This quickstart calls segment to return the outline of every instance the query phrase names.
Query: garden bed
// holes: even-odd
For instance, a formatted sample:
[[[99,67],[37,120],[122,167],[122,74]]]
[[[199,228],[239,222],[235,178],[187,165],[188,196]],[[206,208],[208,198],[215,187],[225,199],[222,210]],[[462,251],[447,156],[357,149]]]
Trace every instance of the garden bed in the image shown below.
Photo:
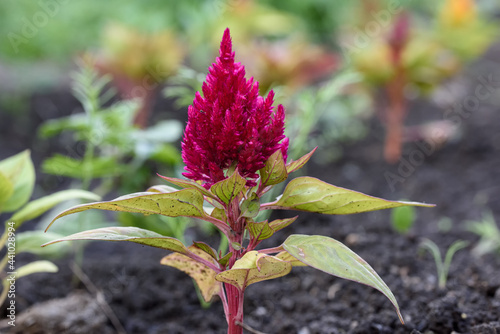
[[[415,225],[407,236],[392,231],[388,211],[342,216],[301,214],[295,223],[266,242],[263,247],[279,244],[291,233],[327,235],[343,242],[372,265],[396,296],[406,323],[402,325],[388,299],[374,289],[330,276],[310,268],[296,268],[288,276],[250,286],[245,295],[245,324],[264,333],[500,333],[500,255],[488,254],[478,258],[471,253],[479,238],[466,230],[465,220],[479,219],[486,208],[491,209],[494,216],[500,217],[500,109],[492,100],[481,104],[479,108],[461,122],[461,136],[430,153],[415,143],[406,144],[402,164],[388,165],[382,161],[383,132],[377,120],[372,121],[370,134],[362,142],[345,146],[342,159],[325,167],[309,163],[308,174],[333,184],[384,198],[398,200],[403,198],[437,204],[436,208],[419,208]],[[207,309],[201,308],[189,277],[175,269],[158,264],[166,252],[130,243],[109,243],[93,242],[86,247],[82,270],[128,333],[226,333],[226,325],[221,304],[217,300]],[[71,258],[56,260],[61,271],[56,274],[38,274],[21,279],[16,284],[17,325],[8,333],[113,333],[117,330],[102,310],[92,289],[81,283],[74,284]],[[435,263],[429,253],[419,251],[422,237],[435,241],[443,254],[456,239],[467,240],[470,244],[466,249],[458,251],[453,260],[446,288],[438,289]],[[55,110],[72,110],[75,101],[64,93],[34,97],[32,108],[33,117],[38,117],[48,101],[55,104]],[[409,121],[415,123],[444,117],[442,112],[429,105],[415,102]],[[45,154],[42,143],[35,144],[34,138],[26,138],[25,144],[33,148],[35,161]],[[466,79],[466,91],[473,95],[476,84],[474,72]],[[439,228],[441,218],[450,218],[452,223],[450,231]],[[387,180],[388,174],[402,177],[391,187]],[[274,217],[290,217],[296,213],[276,212]],[[51,183],[55,179],[45,179],[45,188],[60,187]],[[19,255],[18,264],[31,260],[31,256]],[[320,147],[315,154],[319,155],[329,147]],[[10,134],[4,122],[4,135]],[[493,99],[499,99],[499,89]]]

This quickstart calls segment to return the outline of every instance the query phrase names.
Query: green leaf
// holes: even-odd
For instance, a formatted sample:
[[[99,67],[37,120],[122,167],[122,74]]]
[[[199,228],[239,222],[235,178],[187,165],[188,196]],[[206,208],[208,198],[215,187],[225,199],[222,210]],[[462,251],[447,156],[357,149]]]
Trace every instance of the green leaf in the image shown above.
[[[17,272],[16,279],[36,273],[46,272],[50,272],[53,273],[58,271],[58,267],[53,263],[49,261],[45,260],[41,260],[39,261],[35,261],[27,264],[17,269]]]
[[[89,178],[97,178],[120,175],[123,171],[124,167],[120,166],[117,162],[115,158],[107,157],[97,157],[90,159],[85,163],[81,160],[58,154],[57,154],[43,161],[42,168],[43,172],[49,174],[74,178],[80,179]]]
[[[253,218],[257,216],[259,214],[260,210],[260,200],[257,194],[252,192],[251,196],[243,201],[240,206],[241,211],[241,215],[242,217]]]
[[[46,212],[48,210],[62,202],[68,200],[76,199],[95,200],[99,200],[100,196],[88,191],[73,189],[61,191],[30,202],[24,207],[13,215],[9,220],[16,222],[16,228],[20,226],[24,222],[35,218]]]
[[[266,221],[255,223],[257,222],[250,222],[246,225],[250,233],[254,238],[258,238],[258,240],[262,240],[266,239],[270,237],[274,234],[275,231],[271,228],[270,228],[269,224],[266,219]]]
[[[203,251],[209,255],[214,259],[217,260],[218,258],[218,257],[215,250],[207,244],[203,242],[199,242],[193,241],[193,245],[197,248]]]
[[[294,222],[298,217],[299,216],[295,216],[295,217],[283,219],[277,219],[269,223],[269,227],[273,229],[275,232],[287,227],[288,226]]]
[[[146,215],[153,214],[158,214],[171,217],[176,217],[181,216],[202,218],[206,216],[203,209],[203,197],[201,193],[195,189],[185,189],[174,192],[168,193],[156,193],[147,192],[130,194],[110,201],[98,202],[78,205],[64,211],[56,216],[49,225],[47,229],[58,219],[67,215],[92,209],[97,209],[113,211],[119,211],[137,213],[141,213]]]
[[[174,166],[178,165],[182,163],[182,157],[179,151],[174,145],[170,144],[162,144],[154,146],[155,150],[150,153],[149,159],[160,163],[164,165],[170,166]],[[137,155],[138,145],[136,145],[136,153]]]
[[[260,174],[262,183],[266,186],[273,185],[280,183],[286,180],[288,176],[287,170],[281,150],[276,150],[270,157],[266,162],[265,166],[260,170]]]
[[[170,120],[165,120],[157,122],[154,125],[142,130],[138,130],[133,134],[135,139],[142,141],[146,141],[159,143],[166,142],[176,142],[182,135],[184,126],[181,122],[177,120],[172,119]]]
[[[233,253],[231,252],[228,253],[224,256],[219,259],[219,261],[218,261],[221,266],[225,267],[227,264]]]
[[[38,231],[25,231],[27,232],[16,233],[16,253],[26,252],[42,256],[58,256],[63,255],[68,252],[71,248],[69,244],[63,243],[58,244],[51,247],[41,247],[42,244],[47,243],[55,239],[63,238],[64,236],[57,233]]]
[[[158,176],[159,176],[167,181],[184,189],[196,189],[204,195],[218,200],[218,198],[211,193],[202,186],[199,184],[191,180],[187,180],[174,178],[163,176],[158,174]]]
[[[366,195],[362,193],[331,185],[315,178],[309,177],[300,177],[291,181],[286,187],[282,196],[275,202],[262,205],[262,209],[277,209],[296,210],[321,213],[326,214],[349,214],[386,209],[403,206],[413,206],[432,207],[435,205],[415,202],[406,202],[390,201]]]
[[[227,221],[227,218],[226,213],[224,209],[222,209],[215,207],[212,211],[210,215],[211,215],[211,217],[221,220],[225,222]]]
[[[287,172],[289,174],[303,167],[309,160],[315,151],[316,151],[317,147],[312,150],[312,151],[298,159],[299,160],[289,162],[286,166]]]
[[[312,267],[338,277],[357,282],[370,286],[380,291],[389,299],[396,309],[401,322],[403,322],[396,299],[389,288],[371,267],[360,257],[340,242],[331,238],[323,236],[291,235],[285,241],[282,246],[286,251],[298,260]]]
[[[233,199],[240,194],[241,191],[245,189],[246,179],[242,177],[239,173],[237,169],[231,174],[231,176],[223,180],[216,183],[211,186],[210,191],[215,195],[223,202],[227,204]]]
[[[64,241],[83,240],[121,241],[127,241],[158,248],[164,249],[183,254],[188,254],[188,249],[180,241],[175,238],[163,236],[157,233],[150,231],[134,227],[108,227],[106,228],[102,228],[80,232],[72,235],[57,239],[42,245],[44,247],[56,243]]]
[[[27,264],[17,269],[17,272],[16,279],[36,273],[47,272],[54,273],[58,271],[58,267],[53,263],[49,261],[45,260],[38,260],[40,261],[35,261]]]
[[[237,260],[232,268],[223,272],[222,272],[215,276],[216,280],[236,286],[239,290],[243,290],[251,284],[266,280],[277,278],[286,275],[291,271],[292,265],[290,262],[284,261],[276,257],[264,254],[261,254],[256,251],[249,251],[241,259]]]
[[[39,131],[41,138],[49,138],[59,134],[60,133],[66,131],[84,132],[89,130],[89,126],[86,113],[81,113],[50,120],[45,122],[40,126]]]
[[[26,150],[22,152],[1,161],[0,162],[0,171],[4,177],[8,179],[12,185],[12,192],[8,199],[5,200],[1,206],[0,210],[3,212],[12,212],[18,209],[26,203],[31,196],[35,182],[35,173],[33,164],[30,157],[30,150]]]
[[[284,261],[290,262],[291,263],[293,267],[302,266],[308,266],[308,265],[298,260],[289,253],[285,251],[282,251],[276,255],[276,257]]]
[[[11,181],[1,172],[0,173],[0,212],[2,212],[2,204],[10,198],[13,193],[14,189],[14,187]]]
[[[201,263],[196,261],[189,257],[178,253],[174,253],[165,257],[161,260],[161,264],[176,268],[184,272],[194,279],[200,290],[204,300],[209,303],[213,296],[218,294],[222,285],[215,279],[216,273],[214,270]],[[215,263],[211,256],[204,251],[193,246],[189,247],[189,251],[210,262],[214,262]]]

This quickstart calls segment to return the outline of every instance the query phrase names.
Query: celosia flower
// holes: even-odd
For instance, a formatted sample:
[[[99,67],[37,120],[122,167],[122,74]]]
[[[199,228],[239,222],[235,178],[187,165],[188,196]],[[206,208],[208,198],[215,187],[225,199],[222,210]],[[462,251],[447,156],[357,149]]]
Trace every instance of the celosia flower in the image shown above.
[[[235,63],[229,29],[226,29],[220,47],[220,55],[209,69],[209,73],[202,87],[203,97],[197,92],[193,103],[188,109],[188,122],[186,127],[182,144],[182,154],[183,160],[186,165],[184,176],[194,180],[201,180],[206,188],[227,177],[225,171],[231,167],[236,167],[241,175],[247,179],[247,186],[255,186],[258,176],[257,171],[264,167],[266,161],[276,150],[281,150],[286,162],[288,141],[284,134],[284,125],[285,113],[282,105],[278,105],[276,110],[273,106],[274,94],[271,90],[266,98],[259,96],[258,82],[245,78],[245,68],[239,63]]]

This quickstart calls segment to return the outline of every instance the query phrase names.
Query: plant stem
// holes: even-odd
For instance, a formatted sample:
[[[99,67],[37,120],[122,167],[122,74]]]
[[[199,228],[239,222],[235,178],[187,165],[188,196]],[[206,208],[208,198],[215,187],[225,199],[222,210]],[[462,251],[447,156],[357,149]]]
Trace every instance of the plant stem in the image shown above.
[[[243,304],[244,292],[240,290],[234,286],[230,284],[224,283],[228,300],[228,312],[227,316],[228,324],[228,334],[243,334],[243,328],[238,324],[243,322]]]

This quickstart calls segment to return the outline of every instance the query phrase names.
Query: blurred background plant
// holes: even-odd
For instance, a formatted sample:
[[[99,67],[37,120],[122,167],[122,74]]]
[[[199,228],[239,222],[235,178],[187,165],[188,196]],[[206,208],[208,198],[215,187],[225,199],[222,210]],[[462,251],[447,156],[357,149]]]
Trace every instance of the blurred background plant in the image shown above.
[[[42,166],[43,172],[60,177],[71,178],[82,184],[73,183],[71,187],[89,189],[103,197],[113,192],[123,193],[147,188],[154,172],[146,162],[151,161],[161,164],[161,170],[171,175],[181,160],[179,151],[172,143],[178,141],[182,132],[182,124],[176,120],[164,120],[146,129],[141,129],[134,125],[135,115],[142,110],[138,100],[121,100],[113,102],[114,91],[110,86],[110,76],[99,76],[91,59],[85,58],[79,63],[79,71],[74,74],[73,92],[83,106],[83,112],[73,114],[69,116],[50,120],[41,125],[39,129],[42,139],[58,135],[64,136],[71,132],[73,139],[66,138],[67,147],[72,156],[60,154],[56,154],[44,160]],[[175,227],[169,227],[157,217],[139,223],[131,214],[120,214],[119,219],[125,226],[134,226],[138,224],[148,225],[151,229],[171,235],[179,235],[187,226],[187,222],[181,222]],[[79,224],[67,224],[63,229],[66,234],[69,228],[73,230],[83,228],[82,224],[93,224],[106,221],[105,217],[97,216],[99,212],[91,212],[79,220]],[[71,139],[76,143],[76,150],[71,149]]]
[[[20,227],[27,221],[35,219],[60,203],[71,199],[90,200],[98,201],[100,197],[88,191],[75,189],[65,190],[48,195],[29,202],[35,185],[35,172],[29,151],[25,151],[0,161],[0,213],[13,213],[4,223],[4,230],[0,238],[0,251],[6,250],[0,261],[0,279],[2,283],[2,290],[0,294],[0,306],[4,302],[8,294],[11,283],[17,279],[32,274],[42,272],[54,272],[58,270],[57,266],[48,260],[37,260],[21,265],[16,260],[16,256],[21,253],[32,253],[44,258],[52,258],[59,257],[67,253],[70,248],[65,245],[48,251],[40,247],[41,243],[47,242],[50,238],[64,236],[55,232],[45,233],[41,230],[19,232]]]
[[[101,47],[97,56],[96,66],[101,73],[110,73],[113,79],[114,86],[118,88],[122,98],[139,100],[140,106],[134,118],[134,124],[144,129],[148,124],[151,112],[152,104],[161,84],[170,76],[175,74],[183,59],[184,55],[183,47],[178,40],[173,31],[163,30],[149,34],[141,33],[135,29],[116,23],[110,23],[104,29]]]
[[[439,249],[438,245],[430,239],[424,238],[420,245],[420,250],[426,250],[430,252],[435,262],[437,273],[437,282],[438,288],[445,289],[448,278],[449,271],[453,257],[457,251],[464,248],[468,246],[469,242],[461,240],[457,240],[450,245],[447,250],[444,259],[443,258]]]
[[[498,36],[498,25],[481,12],[473,0],[445,0],[440,5],[411,11],[412,7],[393,6],[390,1],[370,1],[360,8],[365,12],[361,16],[369,17],[369,13],[378,13],[369,21],[363,20],[358,23],[358,28],[345,36],[344,53],[358,71],[364,75],[364,87],[371,91],[375,100],[383,95],[383,102],[379,101],[378,115],[386,127],[386,135],[384,155],[386,160],[391,163],[398,161],[401,155],[402,140],[406,137],[412,140],[437,140],[426,136],[436,131],[414,129],[411,135],[405,135],[404,122],[408,107],[408,97],[431,93],[439,84],[461,71],[466,63],[481,55]],[[451,136],[450,128],[444,122],[437,122],[432,125]]]
[[[403,234],[407,234],[413,226],[416,219],[417,214],[415,209],[409,209],[399,210],[399,208],[395,208],[391,210],[391,224],[393,229],[399,233]]]
[[[484,255],[488,253],[495,253],[500,254],[500,230],[497,225],[494,216],[490,210],[485,210],[482,215],[482,219],[475,221],[467,221],[467,230],[475,234],[480,237],[479,241],[472,251],[474,255],[479,256]]]

